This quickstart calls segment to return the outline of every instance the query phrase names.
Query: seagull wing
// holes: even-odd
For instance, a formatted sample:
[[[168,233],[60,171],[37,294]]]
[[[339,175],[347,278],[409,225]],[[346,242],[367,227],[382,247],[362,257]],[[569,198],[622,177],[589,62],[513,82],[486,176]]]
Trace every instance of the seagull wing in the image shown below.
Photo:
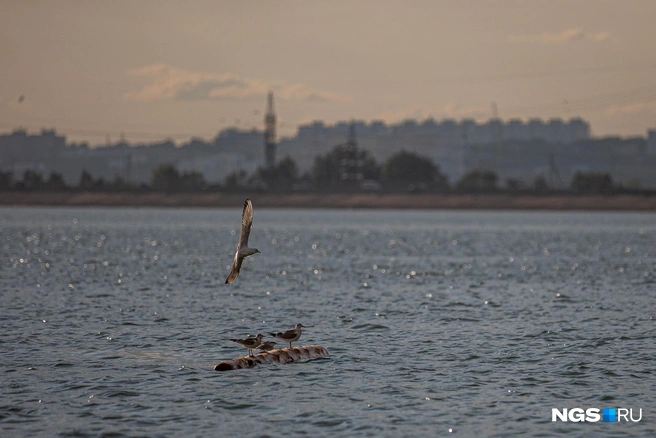
[[[244,205],[242,216],[242,225],[241,229],[240,236],[237,248],[238,252],[242,246],[247,247],[250,231],[252,227],[253,215],[253,208],[252,203],[250,199],[246,199]]]
[[[250,199],[246,199],[244,205],[242,216],[242,225],[239,240],[237,244],[235,256],[229,275],[226,279],[225,284],[230,284],[235,281],[239,274],[244,257],[239,254],[241,247],[247,247],[250,231],[252,227],[253,211],[252,203]]]
[[[286,330],[286,331],[281,333],[277,333],[276,337],[282,340],[287,340],[294,339],[297,335],[298,337],[298,333],[295,329],[291,329],[290,330]]]
[[[239,255],[239,250],[237,250],[231,269],[230,273],[226,279],[225,284],[230,284],[235,281],[239,274],[244,257]]]

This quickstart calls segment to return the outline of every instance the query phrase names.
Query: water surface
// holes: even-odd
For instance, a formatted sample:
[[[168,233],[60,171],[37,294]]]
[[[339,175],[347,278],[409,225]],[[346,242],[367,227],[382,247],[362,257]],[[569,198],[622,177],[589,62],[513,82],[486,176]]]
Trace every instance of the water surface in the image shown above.
[[[545,436],[567,433],[573,436],[655,436],[655,376],[656,214],[646,213],[568,213],[300,210],[259,210],[255,199],[255,219],[250,244],[263,252],[247,259],[236,283],[224,286],[239,230],[241,208],[209,210],[149,209],[0,208],[0,430],[3,436],[280,436],[318,435],[359,436]],[[221,373],[213,370],[215,363],[247,352],[227,339],[289,328],[299,321],[308,327],[298,345],[318,343],[330,350],[330,359]],[[644,410],[641,423],[551,423],[551,408],[624,407]]]

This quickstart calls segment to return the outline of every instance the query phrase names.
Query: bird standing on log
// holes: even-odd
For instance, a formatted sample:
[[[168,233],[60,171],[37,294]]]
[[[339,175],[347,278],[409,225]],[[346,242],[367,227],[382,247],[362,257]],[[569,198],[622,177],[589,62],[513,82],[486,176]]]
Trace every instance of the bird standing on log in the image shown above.
[[[252,350],[260,346],[262,342],[263,335],[259,332],[256,337],[249,337],[242,339],[230,339],[230,340],[239,344],[248,349],[249,353],[249,356],[253,356]]]
[[[301,327],[302,328],[306,327],[301,324],[302,323],[297,323],[295,328],[288,330],[284,332],[273,333],[269,333],[271,336],[289,343],[290,349],[292,346],[292,342],[297,341],[300,337],[302,333]]]

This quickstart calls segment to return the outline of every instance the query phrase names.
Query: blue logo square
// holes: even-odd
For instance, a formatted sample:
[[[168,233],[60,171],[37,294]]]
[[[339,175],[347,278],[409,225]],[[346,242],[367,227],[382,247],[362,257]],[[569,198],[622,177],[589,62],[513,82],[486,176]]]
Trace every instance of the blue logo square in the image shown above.
[[[617,409],[615,408],[603,408],[602,413],[603,421],[606,422],[617,422]]]

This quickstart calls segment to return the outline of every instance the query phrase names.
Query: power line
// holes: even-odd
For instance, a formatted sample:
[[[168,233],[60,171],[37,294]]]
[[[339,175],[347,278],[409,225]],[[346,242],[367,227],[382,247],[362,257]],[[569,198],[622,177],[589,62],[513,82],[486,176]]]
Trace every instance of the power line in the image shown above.
[[[637,100],[648,101],[656,101],[656,86],[646,86],[576,99],[567,99],[566,110],[575,113],[586,110],[591,110],[630,103]],[[121,133],[129,138],[149,140],[173,139],[182,140],[201,137],[215,137],[216,133],[203,135],[198,133],[132,131],[119,129],[91,129],[68,127],[57,127],[58,131],[70,135],[78,135],[96,138],[106,138],[108,134],[116,134]],[[562,113],[565,109],[563,101],[520,107],[514,107],[504,108],[504,114],[515,114],[526,117],[557,113]],[[0,120],[0,126],[8,128],[38,130],[44,129],[43,125],[38,126],[31,123],[12,123]],[[252,126],[249,130],[257,129]],[[30,119],[33,121],[42,119]],[[240,129],[233,126],[232,128]]]
[[[451,77],[440,77],[438,76],[422,80],[412,80],[411,84],[444,84],[498,82],[502,82],[516,80],[548,78],[582,74],[589,75],[607,74],[625,72],[633,72],[651,70],[656,69],[656,64],[652,63],[610,67],[587,67],[571,69],[563,69],[549,70],[521,73],[497,74],[471,75],[466,75]],[[381,79],[386,84],[401,84],[411,82],[404,79]],[[375,79],[368,78],[367,83],[375,82]],[[354,79],[350,82],[357,81],[359,79]]]
[[[126,137],[146,139],[160,139],[164,138],[177,139],[187,139],[201,136],[197,133],[174,133],[140,132],[120,130],[95,130],[75,128],[59,127],[56,129],[63,133],[75,135],[82,135],[97,138],[107,138],[107,136],[113,133],[119,132]],[[2,126],[17,129],[24,129],[37,130],[44,129],[43,125],[39,126],[33,125],[28,125],[20,123],[13,123],[0,122],[0,126]],[[210,137],[213,137],[217,134],[211,134]]]
[[[567,111],[573,111],[590,109],[594,109],[616,105],[629,103],[638,99],[656,99],[656,86],[648,86],[633,89],[587,97],[579,99],[567,99]],[[506,112],[520,113],[527,115],[538,114],[563,111],[563,104],[562,101],[558,103],[548,103],[526,107],[509,108]]]
[[[635,71],[656,69],[656,64],[642,64],[640,65],[602,68],[596,67],[562,70],[550,70],[538,72],[502,75],[483,75],[446,79],[450,82],[460,81],[465,82],[500,82],[512,80],[527,79],[546,78],[580,74],[604,74],[631,71]]]

